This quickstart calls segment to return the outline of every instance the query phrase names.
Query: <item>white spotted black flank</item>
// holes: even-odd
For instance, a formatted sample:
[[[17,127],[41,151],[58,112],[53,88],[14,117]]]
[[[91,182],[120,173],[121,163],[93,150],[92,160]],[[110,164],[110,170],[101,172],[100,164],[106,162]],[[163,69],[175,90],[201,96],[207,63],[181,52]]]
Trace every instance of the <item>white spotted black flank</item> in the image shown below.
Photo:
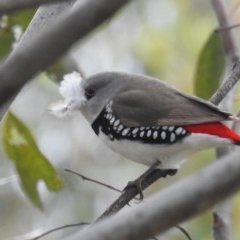
[[[110,102],[103,110],[95,120],[92,125],[92,128],[98,136],[100,131],[101,131],[108,136],[111,141],[125,139],[137,141],[140,141],[144,143],[167,144],[171,144],[179,141],[185,137],[190,134],[190,133],[180,126],[156,126],[126,127],[121,123],[120,119],[117,118],[112,111],[112,102]]]

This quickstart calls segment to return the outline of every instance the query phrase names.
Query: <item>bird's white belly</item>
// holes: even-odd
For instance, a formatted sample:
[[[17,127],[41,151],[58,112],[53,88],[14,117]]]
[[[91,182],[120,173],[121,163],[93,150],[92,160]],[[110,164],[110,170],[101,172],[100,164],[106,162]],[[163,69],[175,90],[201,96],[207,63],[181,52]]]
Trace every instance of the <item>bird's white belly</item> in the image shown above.
[[[223,146],[230,143],[230,141],[226,139],[208,135],[204,134],[193,134],[187,137],[181,141],[173,144],[153,144],[143,143],[139,141],[133,141],[125,139],[117,140],[111,140],[104,134],[100,131],[99,137],[109,148],[123,156],[129,159],[145,165],[150,166],[158,159],[161,163],[159,168],[164,169],[178,169],[184,162],[186,157],[198,151],[209,148]]]
[[[126,158],[145,165],[150,166],[157,160],[161,161],[160,169],[178,169],[183,162],[184,162],[184,158],[190,154],[189,151],[180,151],[179,146],[174,146],[175,149],[173,149],[173,146],[166,144],[153,144],[141,143],[140,141],[120,140],[114,140],[112,141],[105,135],[101,133],[99,135],[100,138],[109,148],[118,153]]]

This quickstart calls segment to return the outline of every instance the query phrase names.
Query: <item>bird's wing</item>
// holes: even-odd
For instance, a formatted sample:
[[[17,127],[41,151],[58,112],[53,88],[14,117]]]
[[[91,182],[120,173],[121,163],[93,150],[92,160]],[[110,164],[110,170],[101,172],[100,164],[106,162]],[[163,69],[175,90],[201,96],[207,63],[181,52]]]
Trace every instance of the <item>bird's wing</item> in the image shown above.
[[[190,96],[183,94],[176,90],[171,88],[171,89],[166,88],[161,90],[161,96],[157,90],[158,89],[152,90],[148,88],[143,90],[139,89],[131,90],[127,90],[118,94],[114,98],[112,107],[113,111],[117,118],[119,118],[124,125],[129,127],[144,126],[169,125],[184,125],[229,120],[233,116],[229,113],[222,111],[214,105],[209,102],[199,98]]]

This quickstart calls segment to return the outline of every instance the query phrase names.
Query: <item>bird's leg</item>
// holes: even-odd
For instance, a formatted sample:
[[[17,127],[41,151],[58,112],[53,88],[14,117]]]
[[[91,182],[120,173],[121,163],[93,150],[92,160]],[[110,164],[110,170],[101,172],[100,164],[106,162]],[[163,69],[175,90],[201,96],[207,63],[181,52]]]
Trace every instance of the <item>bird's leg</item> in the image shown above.
[[[162,176],[165,177],[168,175],[172,175],[171,176],[176,174],[177,170],[173,169],[156,169],[161,163],[161,161],[157,160],[142,174],[142,175],[133,181],[128,182],[127,186],[124,189],[125,192],[128,188],[134,187],[138,189],[137,190],[139,194],[140,195],[139,200],[142,201],[144,197],[143,195],[142,188],[141,184],[144,179],[155,171],[160,171],[162,172]]]
[[[141,201],[144,198],[141,185],[142,180],[146,178],[146,176],[147,176],[153,172],[161,163],[159,160],[155,161],[141,176],[136,179],[132,181],[129,181],[127,185],[124,189],[125,192],[128,188],[134,187],[138,189],[137,190],[140,196],[139,200]]]

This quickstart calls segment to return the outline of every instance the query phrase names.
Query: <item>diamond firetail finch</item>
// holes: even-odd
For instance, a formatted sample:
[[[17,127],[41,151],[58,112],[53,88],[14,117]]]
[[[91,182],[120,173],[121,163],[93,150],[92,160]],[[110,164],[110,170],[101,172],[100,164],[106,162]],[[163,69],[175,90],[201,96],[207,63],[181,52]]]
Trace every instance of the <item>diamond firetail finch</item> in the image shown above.
[[[223,111],[211,103],[200,98],[184,94],[168,84],[160,80],[154,78],[141,75],[129,74],[117,72],[105,72],[97,74],[83,80],[78,72],[71,73],[73,74],[66,75],[60,85],[59,90],[65,101],[51,106],[51,111],[55,114],[59,116],[65,115],[75,111],[81,112],[87,120],[98,137],[111,149],[117,153],[131,160],[150,166],[156,161],[160,162],[159,169],[178,169],[186,157],[198,151],[205,149],[224,146],[233,144],[240,145],[240,136],[225,125],[223,122],[236,118],[231,114]]]

